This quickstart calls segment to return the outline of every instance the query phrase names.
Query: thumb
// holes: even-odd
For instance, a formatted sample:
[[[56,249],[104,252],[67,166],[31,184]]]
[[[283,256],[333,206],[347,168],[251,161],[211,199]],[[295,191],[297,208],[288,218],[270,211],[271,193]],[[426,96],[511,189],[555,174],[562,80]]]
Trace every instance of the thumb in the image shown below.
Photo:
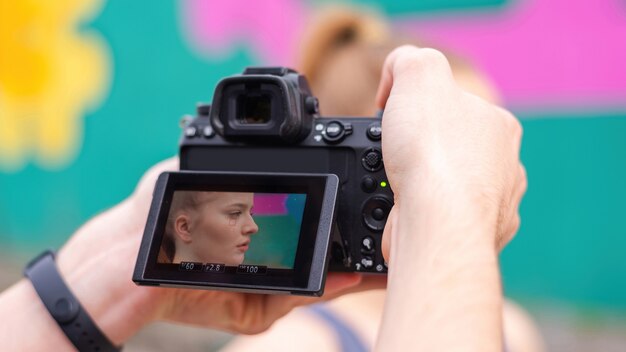
[[[397,205],[394,205],[391,210],[386,222],[382,238],[382,242],[381,246],[383,257],[387,263],[391,262],[389,257],[390,255],[393,228],[396,221],[396,214],[395,210]]]

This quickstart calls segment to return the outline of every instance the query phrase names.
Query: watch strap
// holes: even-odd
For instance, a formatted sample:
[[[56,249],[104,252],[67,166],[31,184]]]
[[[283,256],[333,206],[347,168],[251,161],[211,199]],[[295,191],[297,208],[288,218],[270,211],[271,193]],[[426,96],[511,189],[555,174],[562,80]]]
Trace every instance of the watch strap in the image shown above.
[[[120,351],[121,348],[115,347],[97,326],[68,287],[58,271],[53,250],[47,250],[32,260],[24,270],[24,274],[32,283],[38,295],[48,311],[71,342],[80,351],[92,351],[107,352]]]

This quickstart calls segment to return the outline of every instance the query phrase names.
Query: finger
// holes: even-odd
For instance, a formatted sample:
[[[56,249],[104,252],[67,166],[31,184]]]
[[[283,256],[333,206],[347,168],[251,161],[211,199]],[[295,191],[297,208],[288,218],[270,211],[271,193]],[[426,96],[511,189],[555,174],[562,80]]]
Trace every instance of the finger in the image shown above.
[[[518,183],[518,190],[516,194],[517,199],[521,199],[526,192],[527,190],[528,185],[527,172],[525,166],[521,163],[519,164]]]
[[[438,94],[438,92],[433,92],[438,87],[448,87],[452,84],[456,85],[452,73],[450,65],[444,54],[434,49],[428,48],[419,48],[415,46],[405,45],[393,50],[386,59],[382,69],[381,78],[376,97],[376,104],[379,109],[384,109],[391,92],[393,86],[398,85],[400,81],[404,87],[404,91],[410,94],[418,94],[416,90],[421,90],[423,94],[431,93]]]
[[[363,276],[359,274],[355,273],[347,273],[331,272],[327,274],[325,288],[325,292],[324,296],[328,295],[332,295],[338,292],[340,292],[348,288],[353,287],[361,283]]]
[[[151,167],[142,177],[136,189],[140,189],[148,185],[152,187],[161,173],[168,171],[175,171],[179,169],[179,159],[176,155],[176,157],[172,157],[162,161]]]
[[[519,209],[522,199],[527,187],[527,181],[525,167],[519,162],[516,181],[512,191],[512,195],[509,201],[506,217],[506,226],[503,230],[501,241],[497,244],[500,250],[510,242],[518,231],[521,224],[521,218],[519,214]]]
[[[420,49],[414,46],[406,45],[395,49],[387,56],[383,65],[381,77],[376,96],[376,104],[379,109],[384,109],[392,88],[394,79],[394,68],[399,57],[415,52]]]
[[[384,62],[381,75],[381,79],[378,86],[375,101],[376,105],[378,109],[384,109],[388,98],[390,94],[391,88],[393,84],[393,80],[392,69],[393,61],[392,55],[389,55]]]
[[[339,292],[339,295],[343,295],[353,293],[365,291],[379,289],[385,289],[387,286],[387,275],[381,274],[364,274],[362,280],[358,285],[350,287]]]
[[[166,171],[175,171],[179,169],[178,164],[179,164],[178,157],[173,157],[160,162],[149,169],[142,177],[130,198],[131,203],[133,203],[133,209],[139,213],[137,214],[143,214],[147,213],[152,197],[152,192],[155,183],[160,174]]]
[[[518,231],[521,224],[521,218],[519,214],[519,209],[524,195],[527,189],[527,175],[526,170],[523,164],[519,163],[518,168],[517,179],[514,192],[512,201],[513,215],[516,219],[515,219],[513,228],[511,230],[513,235]]]
[[[381,247],[384,260],[389,264],[390,257],[389,259],[392,237],[392,232],[394,224],[396,218],[395,213],[396,206],[393,206],[391,210],[387,219],[383,233]]]
[[[331,299],[340,295],[344,291],[359,284],[364,276],[357,273],[346,273],[332,272],[327,274],[324,290],[324,293],[321,299],[326,300]],[[313,303],[320,301],[319,297],[289,296],[291,303],[298,305],[302,304]]]
[[[496,245],[497,250],[500,251],[514,238],[520,226],[521,222],[521,218],[517,212],[512,212],[508,217],[506,229],[503,230],[501,235]]]
[[[354,273],[328,273],[326,280],[325,294],[321,297],[287,296],[271,295],[267,296],[267,303],[264,308],[264,313],[265,323],[260,327],[262,331],[254,331],[254,333],[263,331],[269,327],[271,323],[290,312],[293,308],[304,305],[317,303],[335,298],[347,292],[351,288],[356,286],[362,281],[362,275]]]

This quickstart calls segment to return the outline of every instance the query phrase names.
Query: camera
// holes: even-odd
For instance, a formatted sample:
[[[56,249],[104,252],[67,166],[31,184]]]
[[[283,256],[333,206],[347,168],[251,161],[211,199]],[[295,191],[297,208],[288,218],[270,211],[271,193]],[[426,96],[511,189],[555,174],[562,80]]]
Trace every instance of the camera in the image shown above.
[[[381,117],[320,117],[318,100],[313,95],[304,76],[285,67],[249,67],[241,74],[222,79],[215,88],[212,104],[198,104],[196,116],[184,123],[180,146],[180,172],[162,174],[157,184],[133,279],[137,284],[232,289],[253,292],[322,295],[326,271],[386,273],[387,269],[381,250],[382,232],[393,203],[393,194],[386,178],[381,151]],[[205,213],[200,219],[219,218],[216,214],[228,214],[228,209],[219,209],[218,204],[225,207],[230,203],[242,205],[238,210],[232,209],[234,228],[205,230],[214,233],[235,233],[239,242],[220,251],[220,242],[216,240],[202,249],[185,247],[187,234],[190,242],[193,234],[185,229],[194,227],[193,218],[179,209],[184,204],[196,204],[194,210],[214,208],[213,213]],[[207,257],[210,251],[219,252]],[[237,247],[244,257],[237,255]],[[229,257],[223,253],[235,253]]]

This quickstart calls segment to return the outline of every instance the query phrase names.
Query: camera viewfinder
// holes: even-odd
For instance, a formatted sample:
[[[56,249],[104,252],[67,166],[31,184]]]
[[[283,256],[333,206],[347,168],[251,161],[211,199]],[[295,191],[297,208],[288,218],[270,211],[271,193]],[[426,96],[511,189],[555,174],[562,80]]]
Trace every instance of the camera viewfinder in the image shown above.
[[[272,112],[271,109],[271,95],[267,94],[252,93],[250,94],[243,94],[239,96],[237,100],[236,117],[237,121],[241,124],[251,125],[252,124],[266,124],[270,121]]]

